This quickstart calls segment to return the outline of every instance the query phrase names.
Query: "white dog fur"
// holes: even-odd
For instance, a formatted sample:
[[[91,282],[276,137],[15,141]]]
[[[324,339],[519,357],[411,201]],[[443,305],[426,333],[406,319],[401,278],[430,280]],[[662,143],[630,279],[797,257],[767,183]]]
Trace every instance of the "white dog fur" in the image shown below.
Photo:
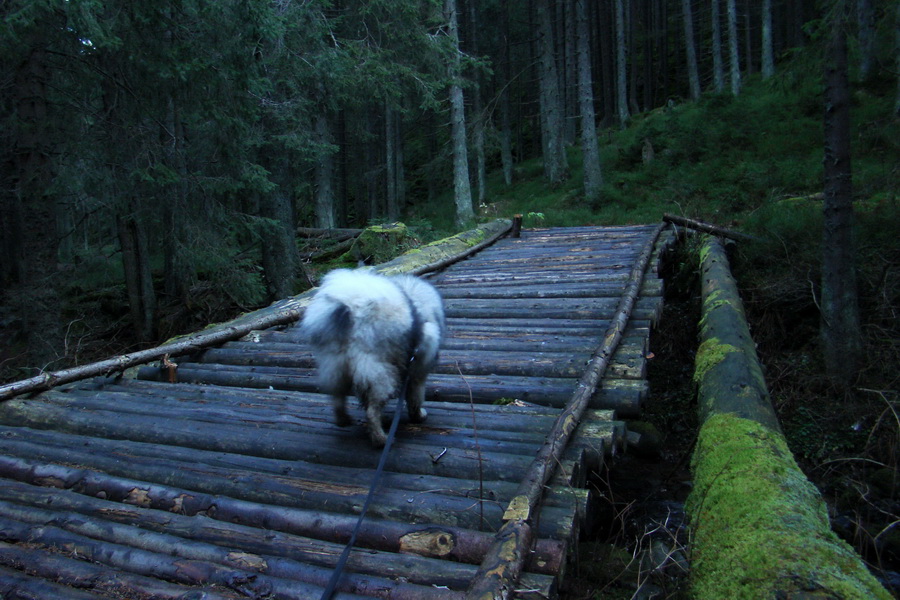
[[[327,274],[305,313],[301,326],[313,346],[319,372],[320,388],[332,396],[336,423],[342,427],[353,423],[346,409],[346,395],[354,394],[366,410],[370,438],[374,446],[383,447],[386,438],[381,419],[382,410],[388,399],[400,393],[404,379],[408,378],[406,400],[409,421],[422,422],[428,414],[422,406],[425,393],[425,380],[436,362],[445,327],[442,300],[436,289],[427,282],[412,276],[385,277],[368,270],[337,269]],[[413,350],[416,358],[409,363]]]

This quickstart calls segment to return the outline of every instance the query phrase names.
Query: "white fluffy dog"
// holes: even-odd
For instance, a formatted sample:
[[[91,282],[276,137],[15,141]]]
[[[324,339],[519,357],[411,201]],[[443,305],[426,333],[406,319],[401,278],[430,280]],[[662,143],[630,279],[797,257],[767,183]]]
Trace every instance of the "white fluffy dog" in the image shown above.
[[[422,407],[425,391],[425,379],[436,362],[444,330],[444,312],[441,297],[433,286],[413,276],[386,277],[367,270],[338,269],[327,274],[305,313],[301,326],[313,346],[319,371],[320,387],[332,396],[336,423],[341,426],[350,425],[352,421],[346,409],[346,395],[354,394],[366,409],[369,433],[373,446],[382,447],[386,438],[381,419],[382,410],[388,399],[397,395],[406,380],[406,403],[410,422],[422,422],[428,413]]]

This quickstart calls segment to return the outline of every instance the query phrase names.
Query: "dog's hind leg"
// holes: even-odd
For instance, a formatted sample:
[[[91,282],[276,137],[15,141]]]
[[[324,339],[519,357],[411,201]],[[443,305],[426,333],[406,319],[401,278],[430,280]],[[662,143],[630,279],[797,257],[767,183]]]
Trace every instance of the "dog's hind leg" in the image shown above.
[[[342,395],[333,395],[331,398],[334,412],[335,424],[340,427],[346,427],[352,425],[353,421],[352,417],[349,414],[346,407],[346,396]]]
[[[383,428],[382,419],[382,411],[386,400],[377,400],[369,398],[366,403],[366,411],[369,435],[372,445],[377,448],[381,448],[385,445],[387,436]]]
[[[411,377],[408,385],[406,397],[406,404],[408,413],[409,421],[413,423],[421,423],[427,418],[427,411],[423,408],[423,404],[425,395],[425,379],[421,378]]]

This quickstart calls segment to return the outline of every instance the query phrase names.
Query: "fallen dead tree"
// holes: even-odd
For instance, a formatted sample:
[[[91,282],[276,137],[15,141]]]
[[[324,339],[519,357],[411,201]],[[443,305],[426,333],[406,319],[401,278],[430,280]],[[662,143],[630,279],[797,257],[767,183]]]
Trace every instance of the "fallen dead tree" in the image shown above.
[[[694,488],[686,507],[691,523],[692,555],[692,585],[695,598],[797,597],[813,590],[816,597],[852,599],[890,598],[890,594],[871,575],[851,547],[832,533],[824,500],[793,459],[772,406],[735,282],[722,245],[718,238],[708,237],[701,251],[701,277],[703,312],[694,378],[698,388],[701,427],[693,457]]]
[[[747,241],[756,240],[757,238],[740,232],[700,221],[666,213],[662,219],[667,222],[689,228],[697,231],[731,239],[737,241]]]

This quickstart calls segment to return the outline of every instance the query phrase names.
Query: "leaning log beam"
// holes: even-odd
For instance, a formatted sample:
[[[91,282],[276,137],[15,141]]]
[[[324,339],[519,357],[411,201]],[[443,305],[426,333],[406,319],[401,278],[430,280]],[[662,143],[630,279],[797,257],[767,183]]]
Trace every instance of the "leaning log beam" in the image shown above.
[[[737,241],[751,241],[759,239],[753,236],[736,231],[700,221],[667,213],[663,216],[664,221],[689,228],[697,231],[731,239]]]
[[[136,352],[73,368],[51,372],[47,372],[32,378],[0,386],[0,401],[22,394],[40,392],[59,385],[95,376],[108,376],[114,373],[119,373],[134,366],[161,359],[167,356],[193,352],[205,347],[218,344],[241,337],[256,329],[263,329],[292,323],[299,319],[300,313],[295,310],[285,310],[205,333],[199,333],[155,348]]]
[[[609,359],[620,340],[638,296],[639,290],[658,237],[665,225],[661,224],[653,231],[633,267],[627,288],[619,304],[614,321],[579,382],[575,392],[558,418],[546,441],[528,468],[527,475],[522,480],[516,496],[508,505],[504,515],[504,524],[481,564],[479,571],[467,590],[467,598],[482,600],[511,598],[515,593],[516,585],[523,571],[524,560],[534,536],[534,527],[538,521],[538,506],[546,483],[552,476],[557,462],[576,429],[606,369]]]
[[[694,487],[685,507],[691,520],[692,557],[691,576],[695,598],[784,597],[804,596],[814,589],[814,596],[852,599],[887,598],[891,596],[875,579],[852,548],[833,533],[822,496],[796,464],[780,428],[768,394],[735,281],[731,275],[724,247],[718,239],[708,236],[701,251],[702,320],[694,377],[698,387],[701,427],[692,459]]]

